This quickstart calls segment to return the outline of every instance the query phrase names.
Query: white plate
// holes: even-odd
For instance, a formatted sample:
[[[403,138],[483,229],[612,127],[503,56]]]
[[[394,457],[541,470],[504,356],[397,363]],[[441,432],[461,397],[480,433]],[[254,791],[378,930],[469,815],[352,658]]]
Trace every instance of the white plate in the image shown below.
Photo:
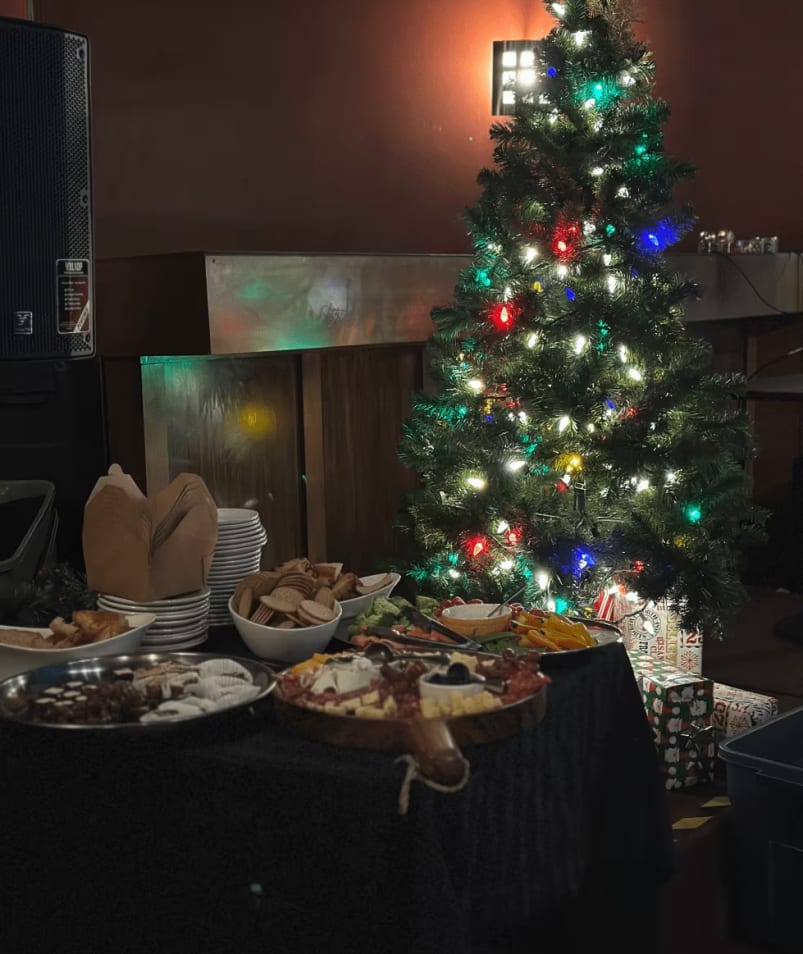
[[[161,636],[155,637],[149,633],[147,638],[143,640],[142,645],[144,647],[160,645],[166,645],[183,641],[200,636],[206,633],[208,629],[208,625],[206,621],[202,627],[197,627],[183,631],[179,631]]]
[[[202,618],[178,623],[171,623],[160,626],[153,624],[148,633],[148,638],[154,638],[179,632],[187,632],[193,630],[198,630],[202,627],[207,624],[209,614],[205,614]]]
[[[260,560],[257,558],[251,560],[235,563],[217,568],[213,568],[210,572],[207,582],[214,581],[221,578],[229,577],[244,570],[249,571],[260,567]]]
[[[256,510],[245,508],[217,508],[217,521],[219,525],[228,525],[259,520],[259,514]]]
[[[171,643],[169,647],[169,651],[172,652],[191,648],[202,644],[208,640],[208,633],[204,633],[202,636],[191,639],[185,642],[175,643]],[[153,646],[148,648],[152,651],[157,647]]]
[[[131,607],[140,612],[156,612],[160,609],[176,608],[182,606],[190,605],[208,600],[210,592],[207,586],[205,589],[191,594],[186,594],[161,600],[144,603],[140,603],[110,594],[98,594],[105,600],[120,606]]]
[[[192,607],[185,610],[169,611],[159,611],[155,613],[156,618],[153,625],[158,626],[170,622],[187,622],[191,620],[199,620],[207,614],[209,606],[208,601],[204,605],[196,607]],[[117,607],[99,597],[97,604],[100,609],[116,611],[121,611]]]
[[[154,613],[124,614],[131,629],[125,633],[96,643],[63,649],[33,649],[24,647],[0,645],[0,678],[4,678],[45,666],[67,663],[73,660],[98,656],[113,656],[138,652],[144,636],[154,619]],[[3,625],[0,629],[29,630],[47,636],[50,632],[49,628],[38,628],[11,626]]]

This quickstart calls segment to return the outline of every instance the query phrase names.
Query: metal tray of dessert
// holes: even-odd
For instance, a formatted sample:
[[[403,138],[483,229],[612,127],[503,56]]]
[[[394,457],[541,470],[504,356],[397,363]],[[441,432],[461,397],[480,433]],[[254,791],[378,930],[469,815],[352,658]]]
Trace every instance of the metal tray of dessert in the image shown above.
[[[0,721],[49,730],[80,730],[84,732],[110,732],[144,734],[197,722],[223,718],[259,702],[267,697],[277,685],[273,669],[260,661],[231,655],[184,652],[160,652],[84,658],[42,667],[0,680]],[[58,721],[28,717],[23,707],[26,698],[39,697],[48,693],[56,699],[62,694],[54,692],[59,688],[66,692],[66,684],[71,683],[81,696],[81,686],[133,682],[130,676],[120,674],[125,671],[152,670],[163,665],[179,664],[190,668],[225,661],[236,663],[247,672],[250,682],[243,677],[243,686],[252,686],[254,691],[247,700],[226,703],[208,711],[162,718],[153,722],[126,721],[111,721],[97,723]]]

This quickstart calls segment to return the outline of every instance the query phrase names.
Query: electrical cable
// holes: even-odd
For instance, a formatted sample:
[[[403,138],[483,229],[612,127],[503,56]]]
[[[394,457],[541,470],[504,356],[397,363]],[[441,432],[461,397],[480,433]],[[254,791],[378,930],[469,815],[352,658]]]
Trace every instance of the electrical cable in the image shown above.
[[[737,272],[748,285],[759,300],[772,311],[779,315],[790,317],[799,317],[802,312],[790,312],[779,308],[767,300],[758,290],[753,282],[743,269],[738,265],[732,256],[722,252],[715,252],[714,255],[727,261]],[[797,253],[799,260],[802,253]]]

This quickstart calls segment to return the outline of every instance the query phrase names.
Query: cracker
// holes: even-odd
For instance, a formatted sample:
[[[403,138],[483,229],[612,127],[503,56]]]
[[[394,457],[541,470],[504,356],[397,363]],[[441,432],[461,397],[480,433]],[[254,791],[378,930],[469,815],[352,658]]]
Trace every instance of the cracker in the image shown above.
[[[249,619],[255,603],[255,594],[253,589],[248,585],[244,590],[237,603],[237,611],[240,616]]]

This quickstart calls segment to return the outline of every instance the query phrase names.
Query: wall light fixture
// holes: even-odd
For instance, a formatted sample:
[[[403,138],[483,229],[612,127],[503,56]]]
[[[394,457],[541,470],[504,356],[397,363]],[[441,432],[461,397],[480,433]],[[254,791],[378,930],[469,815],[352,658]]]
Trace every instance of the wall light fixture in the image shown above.
[[[533,40],[493,41],[492,115],[514,115],[516,101],[531,99],[538,84],[538,66],[536,56],[537,42]]]

